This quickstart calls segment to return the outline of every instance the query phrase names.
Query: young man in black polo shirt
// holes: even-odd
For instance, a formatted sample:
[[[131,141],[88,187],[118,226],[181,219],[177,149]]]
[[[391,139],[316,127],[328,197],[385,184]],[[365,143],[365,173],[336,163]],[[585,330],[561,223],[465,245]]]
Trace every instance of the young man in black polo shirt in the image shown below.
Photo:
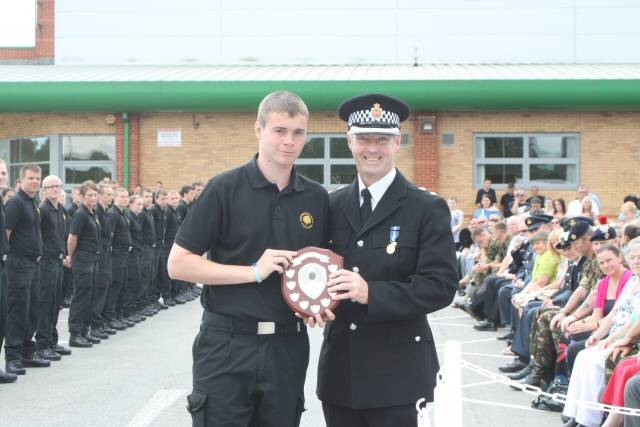
[[[0,203],[0,348],[4,342],[7,308],[7,292],[8,292],[5,268],[6,255],[8,251],[8,242],[5,230],[5,218],[4,203]],[[0,189],[6,189],[8,184],[8,173],[6,163],[0,158]],[[17,378],[16,374],[7,373],[0,369],[0,383],[8,383],[15,382]]]
[[[200,196],[204,189],[202,182],[198,181],[194,182],[191,185],[194,190],[194,194],[193,201],[197,200]]]
[[[155,306],[154,302],[153,291],[151,285],[154,279],[153,269],[154,267],[154,254],[156,245],[155,226],[155,222],[153,216],[149,210],[153,203],[153,195],[149,188],[143,188],[140,192],[139,196],[141,197],[143,204],[143,209],[140,215],[140,219],[142,227],[143,243],[143,248],[141,256],[141,285],[138,300],[139,313],[145,316],[150,316],[156,314],[160,308]]]
[[[186,185],[181,188],[180,193],[181,198],[179,203],[176,209],[181,224],[185,217],[186,218],[189,208],[194,200],[194,192],[193,187]]]
[[[125,210],[129,202],[129,196],[128,192],[125,188],[119,187],[114,191],[114,204],[108,210],[112,232],[112,282],[105,313],[107,319],[110,323],[115,320],[128,327],[134,326],[136,323],[124,318],[122,309],[123,295],[127,282],[127,266],[129,255],[132,249],[131,239],[128,221],[125,214]]]
[[[92,181],[85,181],[79,190],[83,197],[83,203],[73,216],[67,245],[73,274],[74,286],[74,291],[69,312],[69,328],[70,334],[69,345],[73,347],[90,347],[94,344],[100,343],[100,338],[90,332],[90,324],[92,316],[92,294],[98,269],[98,262],[100,254],[100,225],[95,213],[98,197],[98,190],[96,184]]]
[[[55,361],[61,358],[59,354],[53,350],[53,330],[57,323],[61,303],[58,299],[63,283],[63,264],[66,258],[67,247],[66,236],[66,220],[65,215],[59,203],[60,194],[62,189],[62,182],[57,176],[49,175],[42,182],[45,198],[40,205],[40,220],[44,253],[40,263],[40,285],[38,319],[38,323],[36,331],[37,354],[44,359]]]
[[[267,96],[260,105],[254,131],[258,140],[258,155],[245,165],[217,176],[210,181],[180,228],[169,259],[169,271],[173,278],[205,284],[202,299],[205,315],[193,348],[194,363],[193,392],[188,398],[188,407],[195,425],[226,425],[246,426],[255,425],[291,427],[299,424],[304,404],[304,381],[308,363],[309,345],[306,328],[285,303],[280,286],[281,274],[292,262],[295,251],[308,246],[321,246],[325,244],[328,195],[320,185],[297,174],[293,166],[305,145],[309,110],[298,96],[287,92],[277,92]],[[200,256],[208,251],[208,260]]]
[[[159,308],[166,309],[171,305],[175,305],[174,300],[163,300],[160,304],[159,299],[163,291],[163,285],[167,281],[163,279],[162,271],[166,270],[166,261],[163,255],[166,230],[166,216],[165,209],[167,205],[167,191],[159,188],[155,194],[154,204],[149,210],[154,220],[156,240],[156,247],[154,248],[153,271],[153,276],[151,285],[154,293],[154,300]]]
[[[113,201],[113,190],[108,182],[103,182],[98,185],[98,202],[96,206],[96,217],[100,225],[100,254],[92,302],[92,315],[91,326],[96,336],[113,335],[118,330],[126,329],[126,327],[118,322],[109,323],[106,318],[104,313],[111,285],[112,264],[111,263],[111,247],[112,231],[110,218],[107,212]]]
[[[40,188],[41,170],[38,165],[24,165],[20,171],[20,189],[5,207],[6,217],[6,229],[10,247],[7,258],[6,269],[8,284],[8,304],[5,351],[7,373],[26,374],[25,367],[48,367],[51,363],[35,354],[35,347],[32,339],[37,323],[37,318],[39,275],[39,262],[43,252],[43,247],[40,224],[40,215],[34,198]]]
[[[127,282],[126,287],[123,293],[123,316],[131,322],[137,323],[147,319],[137,313],[137,299],[140,289],[141,284],[140,277],[140,271],[141,255],[143,247],[143,236],[142,225],[139,216],[142,211],[143,205],[142,200],[139,196],[134,194],[129,198],[129,208],[126,213],[131,238],[132,248],[127,263]]]
[[[176,210],[179,203],[179,194],[175,191],[169,191],[167,199],[167,207],[165,208],[166,222],[166,231],[165,236],[163,258],[165,269],[161,271],[163,283],[163,290],[162,295],[167,304],[172,305],[172,301],[175,304],[182,304],[186,303],[186,299],[182,298],[179,294],[179,287],[177,281],[170,278],[166,269],[167,260],[180,225],[180,219]]]

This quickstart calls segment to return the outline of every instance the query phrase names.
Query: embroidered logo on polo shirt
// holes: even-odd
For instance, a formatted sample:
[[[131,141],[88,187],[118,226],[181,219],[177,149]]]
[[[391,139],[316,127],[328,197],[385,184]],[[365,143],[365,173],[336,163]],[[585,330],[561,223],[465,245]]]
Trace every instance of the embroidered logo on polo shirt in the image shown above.
[[[307,212],[302,212],[299,217],[299,220],[303,228],[307,229],[311,229],[313,225],[314,221],[314,219],[311,213]]]

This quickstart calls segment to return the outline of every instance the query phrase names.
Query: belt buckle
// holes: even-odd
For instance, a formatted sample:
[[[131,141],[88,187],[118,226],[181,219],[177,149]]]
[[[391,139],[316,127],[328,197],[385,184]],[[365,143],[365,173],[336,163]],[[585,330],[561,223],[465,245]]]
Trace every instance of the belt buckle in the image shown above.
[[[3,255],[2,256],[2,261],[6,261],[7,259],[7,255],[5,254]]]
[[[258,322],[258,327],[257,334],[260,335],[268,335],[275,334],[275,322]]]
[[[36,259],[36,263],[37,261],[39,263],[42,257],[40,256],[39,255]]]
[[[128,248],[128,252],[131,252],[133,248],[134,247],[130,246]]]
[[[65,259],[64,258],[64,254],[59,254],[59,260]]]

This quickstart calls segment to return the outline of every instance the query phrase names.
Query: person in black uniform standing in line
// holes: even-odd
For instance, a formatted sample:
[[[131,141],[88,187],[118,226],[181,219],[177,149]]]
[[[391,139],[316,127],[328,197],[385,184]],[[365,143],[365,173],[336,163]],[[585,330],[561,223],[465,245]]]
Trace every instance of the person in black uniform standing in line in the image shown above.
[[[140,220],[142,225],[143,243],[143,248],[141,256],[141,281],[140,292],[138,296],[138,303],[139,313],[145,316],[151,316],[155,314],[159,311],[159,307],[155,306],[152,294],[151,286],[153,279],[153,260],[156,243],[154,218],[149,210],[152,206],[153,200],[152,192],[146,188],[142,188],[139,195],[143,203],[143,209],[140,215]]]
[[[100,254],[100,225],[95,213],[95,209],[98,201],[98,189],[94,181],[86,181],[81,185],[80,192],[83,197],[83,203],[73,216],[69,233],[68,244],[68,253],[70,258],[74,282],[73,286],[74,290],[69,311],[69,329],[70,335],[69,346],[87,348],[102,341],[89,329],[92,318],[92,294],[98,270],[98,261]]]
[[[277,92],[267,96],[260,105],[254,131],[258,140],[258,155],[245,165],[217,176],[210,181],[180,228],[169,259],[169,271],[173,278],[204,284],[202,303],[205,309],[202,325],[193,347],[193,391],[187,400],[194,425],[295,427],[299,424],[304,405],[304,382],[309,356],[309,343],[306,328],[284,301],[280,284],[282,271],[293,262],[294,250],[327,244],[325,222],[328,212],[328,194],[319,184],[297,174],[293,165],[305,146],[308,115],[307,107],[298,96],[287,92]],[[200,256],[208,251],[208,260]]]
[[[169,191],[167,201],[167,207],[165,208],[166,224],[166,230],[164,243],[163,262],[165,268],[161,271],[163,283],[163,289],[162,296],[170,306],[172,301],[176,304],[183,304],[187,302],[178,294],[178,290],[175,281],[169,277],[166,267],[168,258],[180,224],[180,219],[176,210],[179,203],[179,194],[175,191]]]
[[[63,285],[63,264],[66,258],[67,247],[66,236],[66,218],[59,201],[62,183],[57,176],[49,175],[41,182],[46,197],[40,206],[40,220],[43,243],[43,256],[40,262],[40,291],[38,321],[35,337],[39,356],[44,359],[55,361],[61,359],[61,355],[53,350],[53,330],[56,325],[62,301],[58,301],[59,291]]]
[[[166,309],[170,306],[175,306],[175,301],[169,298],[165,299],[163,293],[163,287],[166,282],[163,278],[163,273],[166,269],[166,260],[163,255],[166,230],[166,216],[165,209],[167,205],[167,192],[163,189],[159,189],[155,195],[155,200],[153,206],[149,209],[154,219],[156,240],[156,246],[154,252],[154,266],[153,270],[154,274],[151,285],[154,289],[154,298],[159,308]],[[163,303],[159,302],[160,295],[163,295]]]
[[[141,275],[140,268],[143,245],[143,236],[142,225],[139,216],[142,211],[143,205],[142,200],[139,195],[133,194],[129,200],[129,208],[126,214],[128,222],[131,239],[132,249],[129,255],[127,267],[127,283],[123,299],[123,314],[126,319],[135,323],[146,320],[144,316],[137,314],[137,297],[140,291],[141,283]]]
[[[10,373],[21,375],[26,373],[25,367],[48,367],[51,363],[35,354],[35,346],[32,340],[37,325],[38,289],[40,280],[39,273],[39,262],[43,252],[39,210],[35,201],[35,197],[40,187],[41,177],[41,168],[36,165],[25,165],[20,170],[20,189],[13,198],[8,201],[5,207],[6,232],[9,240],[9,250],[6,263],[6,271],[8,283],[8,304],[5,345],[6,371]]]
[[[111,263],[111,252],[112,230],[110,217],[107,212],[113,201],[113,190],[109,184],[105,182],[101,182],[98,186],[98,201],[95,212],[100,225],[100,240],[101,246],[100,250],[101,254],[98,263],[98,269],[92,303],[92,329],[97,332],[96,336],[113,335],[119,330],[127,329],[125,326],[116,321],[108,322],[105,314],[106,306],[111,287],[112,264]]]
[[[400,125],[409,115],[409,107],[401,100],[383,95],[372,94],[352,98],[341,105],[338,111],[340,117],[348,123],[348,144],[357,166],[358,178],[350,185],[331,194],[330,233],[329,248],[344,257],[344,268],[330,275],[329,292],[335,292],[334,298],[342,301],[335,311],[335,319],[325,326],[323,343],[319,361],[317,394],[322,401],[327,427],[376,427],[416,425],[415,402],[422,397],[432,402],[438,367],[436,351],[426,315],[448,306],[452,301],[457,290],[457,275],[455,249],[450,227],[450,214],[445,200],[433,194],[415,187],[395,167],[395,155],[401,144]]]
[[[180,225],[185,218],[186,218],[188,211],[194,200],[194,190],[192,186],[186,185],[181,188],[180,193],[181,198],[176,210],[180,219]]]
[[[7,294],[8,290],[5,269],[5,263],[8,250],[8,241],[5,230],[5,216],[4,203],[0,202],[0,348],[4,343],[7,308]],[[0,158],[0,189],[7,189],[8,181],[8,173],[6,163]],[[17,375],[0,370],[0,383],[10,383],[17,381]]]

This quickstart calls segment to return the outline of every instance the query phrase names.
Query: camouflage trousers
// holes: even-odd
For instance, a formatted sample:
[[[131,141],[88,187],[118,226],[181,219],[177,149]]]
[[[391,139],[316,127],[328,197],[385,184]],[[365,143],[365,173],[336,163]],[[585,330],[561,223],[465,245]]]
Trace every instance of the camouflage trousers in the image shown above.
[[[550,370],[554,370],[558,354],[558,345],[560,341],[560,335],[561,333],[559,329],[552,330],[550,326],[551,321],[556,314],[561,310],[555,306],[550,308],[541,308],[538,312],[536,318],[532,324],[530,336],[530,351],[534,361]]]

